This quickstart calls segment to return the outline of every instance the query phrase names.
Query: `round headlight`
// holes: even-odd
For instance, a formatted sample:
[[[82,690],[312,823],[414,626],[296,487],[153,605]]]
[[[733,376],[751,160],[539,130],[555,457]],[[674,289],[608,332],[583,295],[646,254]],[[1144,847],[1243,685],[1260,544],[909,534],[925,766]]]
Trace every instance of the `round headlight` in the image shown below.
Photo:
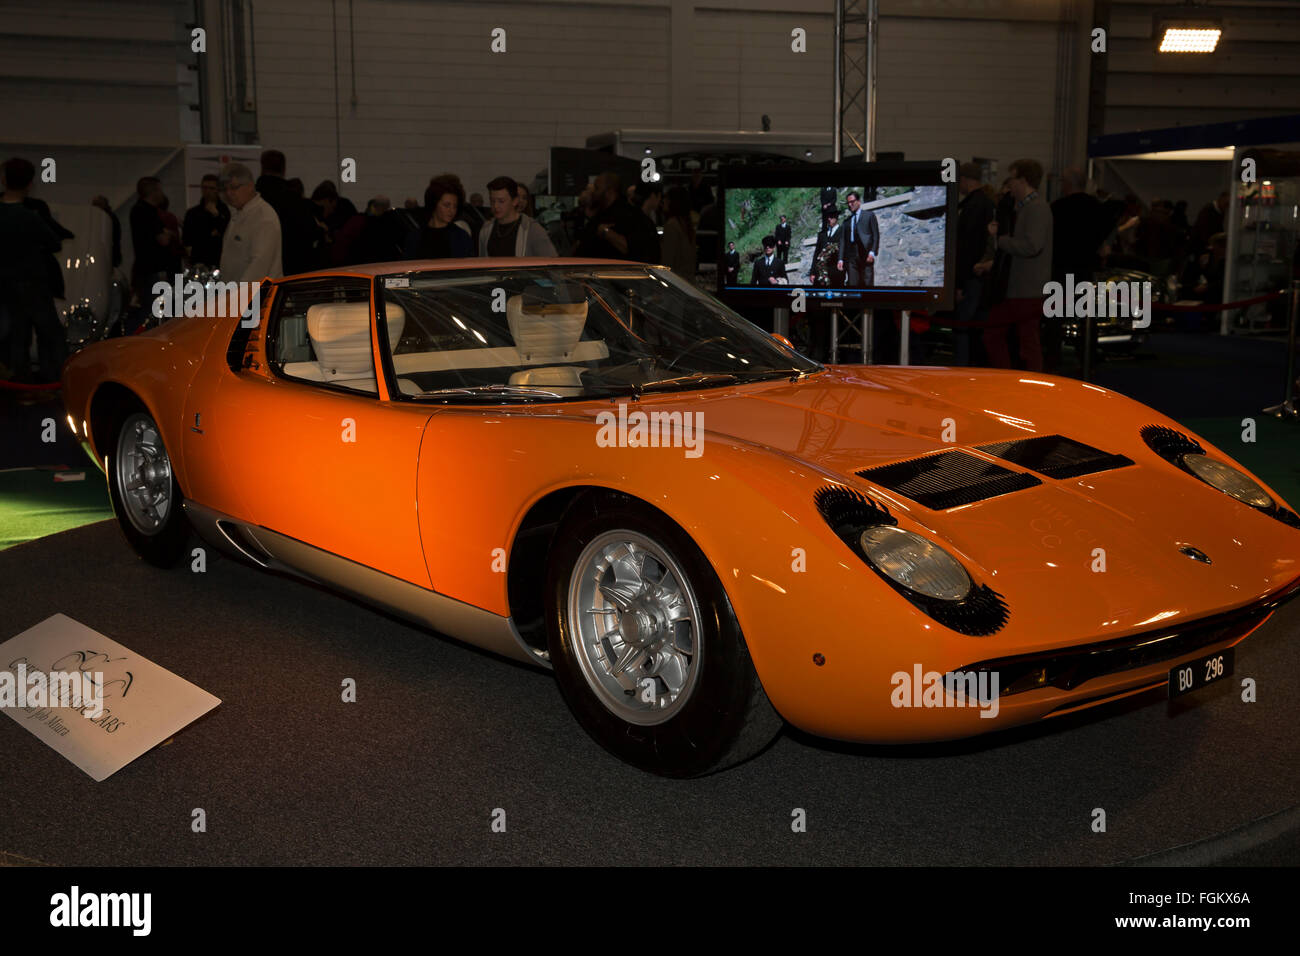
[[[1182,459],[1184,465],[1198,477],[1215,488],[1253,507],[1260,508],[1271,508],[1274,503],[1272,498],[1255,482],[1241,471],[1201,454],[1185,454]]]
[[[859,539],[862,550],[878,570],[899,584],[922,595],[945,601],[960,601],[968,595],[972,588],[971,579],[960,563],[942,549],[921,536],[893,526],[874,526],[863,531]]]

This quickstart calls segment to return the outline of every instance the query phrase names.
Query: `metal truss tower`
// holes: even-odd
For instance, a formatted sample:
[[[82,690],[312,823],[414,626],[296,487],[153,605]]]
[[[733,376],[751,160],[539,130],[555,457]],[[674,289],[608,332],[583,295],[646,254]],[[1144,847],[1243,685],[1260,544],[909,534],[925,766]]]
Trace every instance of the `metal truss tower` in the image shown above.
[[[834,86],[834,159],[838,161],[859,157],[868,162],[875,160],[875,105],[879,0],[835,0],[835,40],[836,52]]]
[[[864,162],[874,162],[876,157],[876,84],[879,11],[878,0],[835,0],[834,122],[833,155],[835,162],[858,159]],[[863,364],[871,362],[874,325],[871,309],[864,310],[854,317],[837,308],[830,311],[831,361],[838,362],[841,346],[852,347]]]

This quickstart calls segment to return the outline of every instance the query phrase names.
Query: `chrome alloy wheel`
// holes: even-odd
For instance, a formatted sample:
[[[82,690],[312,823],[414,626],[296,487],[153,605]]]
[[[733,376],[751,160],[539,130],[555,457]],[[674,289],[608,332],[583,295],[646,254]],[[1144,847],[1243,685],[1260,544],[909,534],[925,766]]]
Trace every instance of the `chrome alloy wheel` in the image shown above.
[[[686,704],[696,683],[700,667],[701,614],[699,604],[684,572],[670,553],[654,541],[631,530],[614,530],[593,538],[575,563],[568,590],[568,617],[577,661],[584,677],[603,705],[620,719],[645,726],[666,722]]]
[[[164,527],[172,501],[172,468],[157,426],[150,416],[144,413],[134,413],[125,420],[119,434],[115,466],[115,472],[123,507],[131,524],[144,535],[154,535]]]

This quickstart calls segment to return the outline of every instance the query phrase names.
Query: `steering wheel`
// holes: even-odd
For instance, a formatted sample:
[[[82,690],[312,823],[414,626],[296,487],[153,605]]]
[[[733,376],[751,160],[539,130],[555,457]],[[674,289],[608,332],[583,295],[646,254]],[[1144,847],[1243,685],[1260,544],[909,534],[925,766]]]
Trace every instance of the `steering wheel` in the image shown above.
[[[712,343],[723,342],[727,340],[728,336],[713,336],[690,344],[676,354],[673,359],[666,364],[665,369],[670,371],[675,369],[676,364],[687,355],[699,348]]]

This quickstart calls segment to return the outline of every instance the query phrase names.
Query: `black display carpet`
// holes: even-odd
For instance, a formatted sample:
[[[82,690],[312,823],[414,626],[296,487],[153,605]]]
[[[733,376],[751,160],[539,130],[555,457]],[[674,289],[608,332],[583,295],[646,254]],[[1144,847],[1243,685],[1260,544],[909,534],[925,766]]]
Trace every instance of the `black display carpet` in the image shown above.
[[[92,780],[7,717],[0,720],[0,848],[5,859],[70,865],[483,864],[997,864],[1232,863],[1295,864],[1299,795],[1300,601],[1287,607],[1238,650],[1237,678],[1170,705],[1158,696],[970,743],[930,748],[868,748],[829,743],[787,730],[768,751],[738,768],[691,782],[660,779],[623,765],[592,742],[570,716],[549,675],[517,666],[417,629],[321,589],[211,556],[205,573],[158,571],[133,557],[113,522],[101,522],[0,552],[4,640],[59,611],[115,639],[223,699],[218,708],[100,784]],[[1258,682],[1258,703],[1242,703],[1238,687],[1243,675]],[[357,703],[340,700],[344,678],[357,681]],[[195,808],[206,812],[207,832],[190,830]],[[807,833],[792,832],[794,810],[806,811]],[[505,810],[505,833],[491,830],[496,809]],[[1097,808],[1106,811],[1106,832],[1091,828]]]

